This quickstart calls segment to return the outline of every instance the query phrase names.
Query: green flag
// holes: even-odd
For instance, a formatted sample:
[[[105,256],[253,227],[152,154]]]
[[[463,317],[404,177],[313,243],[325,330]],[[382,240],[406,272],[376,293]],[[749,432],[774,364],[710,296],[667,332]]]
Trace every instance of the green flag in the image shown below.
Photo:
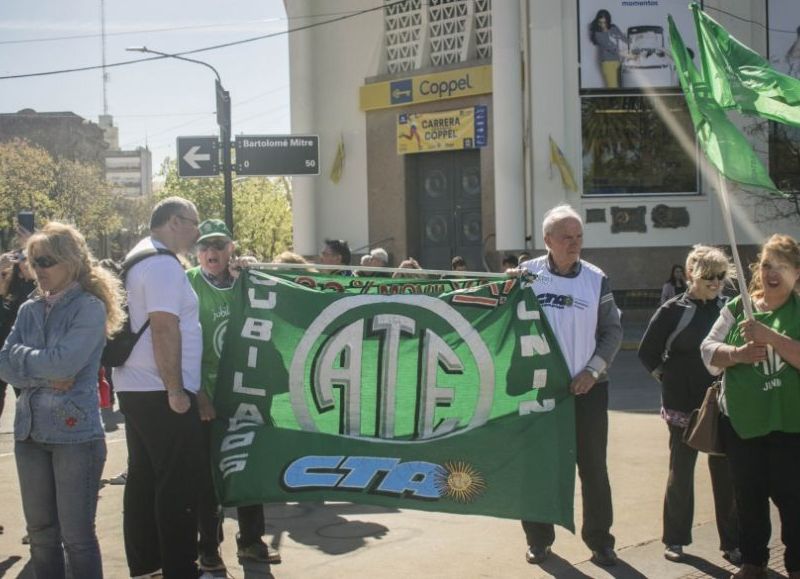
[[[501,277],[490,280],[417,280],[264,273],[252,270],[239,277],[225,338],[214,403],[217,411],[212,448],[215,481],[224,506],[287,501],[344,501],[389,507],[487,515],[556,523],[572,529],[575,461],[574,409],[568,369],[534,294],[520,280]]]
[[[711,95],[708,85],[692,61],[681,36],[671,16],[669,16],[669,27],[672,53],[676,68],[695,130],[696,136],[710,163],[726,178],[744,185],[756,187],[778,192],[765,167],[753,151],[751,144],[730,121],[723,110]]]
[[[764,58],[733,37],[696,4],[692,4],[699,46],[700,57],[703,71],[713,97],[720,106],[727,109],[735,108],[745,113],[758,115],[775,121],[800,127],[800,81],[774,70]]]

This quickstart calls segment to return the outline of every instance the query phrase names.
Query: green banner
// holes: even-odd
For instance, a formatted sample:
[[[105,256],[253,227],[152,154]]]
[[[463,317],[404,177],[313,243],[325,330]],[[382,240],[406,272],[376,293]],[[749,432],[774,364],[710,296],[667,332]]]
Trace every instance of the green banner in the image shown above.
[[[251,270],[239,277],[226,336],[214,401],[219,419],[214,423],[213,462],[217,488],[224,506],[287,501],[344,501],[402,508],[486,515],[551,522],[573,529],[574,468],[575,464],[574,411],[567,367],[533,293],[524,280],[501,277],[489,280],[424,280],[267,273]]]

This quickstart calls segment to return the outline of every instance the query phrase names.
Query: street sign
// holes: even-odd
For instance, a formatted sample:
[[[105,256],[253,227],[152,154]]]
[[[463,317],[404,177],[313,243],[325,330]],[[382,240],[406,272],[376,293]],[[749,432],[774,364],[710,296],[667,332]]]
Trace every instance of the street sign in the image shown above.
[[[195,136],[191,137],[177,137],[178,174],[182,177],[209,177],[219,175],[220,167],[218,150],[219,142],[217,136]]]
[[[319,175],[319,137],[315,135],[242,135],[235,138],[236,157],[235,170],[238,176]]]

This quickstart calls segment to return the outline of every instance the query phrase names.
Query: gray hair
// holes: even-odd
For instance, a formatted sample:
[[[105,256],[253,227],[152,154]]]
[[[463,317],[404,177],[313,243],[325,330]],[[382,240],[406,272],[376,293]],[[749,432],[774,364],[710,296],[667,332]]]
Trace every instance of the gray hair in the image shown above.
[[[543,236],[550,234],[558,223],[566,219],[574,219],[578,221],[583,229],[583,221],[580,215],[573,207],[568,204],[561,204],[551,209],[545,213],[542,223],[542,228]]]
[[[385,265],[388,265],[389,261],[388,253],[382,248],[378,247],[371,250],[370,255],[371,257],[380,261]]]
[[[196,208],[193,202],[181,197],[173,196],[164,199],[157,203],[152,212],[151,215],[149,228],[152,230],[166,224],[173,215],[179,215],[183,210],[196,211]]]

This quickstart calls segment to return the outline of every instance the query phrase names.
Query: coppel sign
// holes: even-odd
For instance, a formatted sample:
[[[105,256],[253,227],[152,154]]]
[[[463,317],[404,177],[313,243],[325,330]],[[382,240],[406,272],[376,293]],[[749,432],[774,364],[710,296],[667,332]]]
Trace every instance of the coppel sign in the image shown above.
[[[491,65],[478,66],[395,80],[368,84],[360,87],[360,109],[364,111],[388,108],[403,105],[415,104],[482,94],[492,93],[492,72]]]

